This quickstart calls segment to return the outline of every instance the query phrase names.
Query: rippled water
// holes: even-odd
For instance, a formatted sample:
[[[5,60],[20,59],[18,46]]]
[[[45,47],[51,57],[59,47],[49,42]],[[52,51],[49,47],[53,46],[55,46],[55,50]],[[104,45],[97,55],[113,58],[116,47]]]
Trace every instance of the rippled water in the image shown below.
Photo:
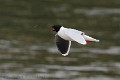
[[[57,0],[21,0],[17,1],[13,0],[1,0],[0,3],[0,80],[120,80],[120,40],[119,42],[120,36],[120,9],[119,4],[120,6],[120,0],[110,0],[109,2],[106,0],[102,0],[98,1],[94,0],[69,0],[71,1],[63,0],[65,1]],[[75,28],[83,31],[87,34],[97,39],[101,39],[99,43],[89,43],[84,46],[80,44],[73,42],[71,48],[69,55],[65,57],[60,54],[55,45],[54,40],[54,34],[48,30],[48,26],[59,23],[64,25],[68,27]]]
[[[111,47],[106,49],[92,48],[71,48],[70,55],[66,57],[63,57],[58,51],[55,46],[51,47],[52,46],[40,45],[30,45],[27,47],[15,47],[11,45],[13,44],[17,44],[20,42],[15,40],[14,41],[2,40],[0,42],[0,46],[4,46],[2,47],[0,47],[1,54],[0,55],[0,79],[3,80],[57,80],[69,80],[102,80],[119,80],[120,72],[120,61],[119,63],[120,56],[119,58],[120,52],[120,48],[119,46]]]
[[[88,15],[103,15],[116,14],[120,14],[120,9],[118,8],[95,8],[91,9],[76,9],[75,8],[74,13],[78,14],[82,13]]]

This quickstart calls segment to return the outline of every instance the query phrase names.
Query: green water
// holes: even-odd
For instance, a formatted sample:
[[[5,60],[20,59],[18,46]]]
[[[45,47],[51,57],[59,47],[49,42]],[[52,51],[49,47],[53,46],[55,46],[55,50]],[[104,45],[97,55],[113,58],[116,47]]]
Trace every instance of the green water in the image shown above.
[[[119,80],[120,78],[120,0],[99,0],[101,1],[95,0],[39,0],[0,0],[0,80]],[[82,31],[91,36],[100,40],[100,43],[89,43],[88,45],[84,46],[77,43],[73,42],[71,48],[70,55],[63,57],[56,49],[54,41],[54,37],[55,33],[51,32],[50,26],[55,24],[61,24],[66,27],[74,28]]]

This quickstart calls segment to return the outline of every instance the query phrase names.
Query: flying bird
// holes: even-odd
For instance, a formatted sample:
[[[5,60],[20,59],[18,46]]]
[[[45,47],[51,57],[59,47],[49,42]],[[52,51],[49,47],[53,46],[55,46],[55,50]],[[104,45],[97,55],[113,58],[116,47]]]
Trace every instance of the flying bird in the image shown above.
[[[67,56],[69,54],[71,43],[71,41],[74,41],[83,45],[86,45],[88,41],[89,42],[94,42],[92,41],[97,42],[99,42],[99,40],[93,38],[87,35],[83,32],[75,29],[67,28],[66,28],[61,25],[53,25],[52,27],[52,31],[55,31],[56,32],[55,39],[58,50],[60,51],[63,56]]]

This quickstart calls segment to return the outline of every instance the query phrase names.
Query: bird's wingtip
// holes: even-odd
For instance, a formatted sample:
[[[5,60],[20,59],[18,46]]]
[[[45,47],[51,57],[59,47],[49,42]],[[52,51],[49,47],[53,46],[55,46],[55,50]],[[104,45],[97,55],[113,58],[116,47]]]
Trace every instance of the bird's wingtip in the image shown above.
[[[65,55],[67,54],[62,54],[63,56],[67,56],[69,54]]]
[[[82,45],[86,45],[87,44],[86,40],[85,42],[81,43]]]
[[[96,40],[96,42],[100,42],[100,40]]]
[[[67,53],[61,55],[66,56],[69,54]]]

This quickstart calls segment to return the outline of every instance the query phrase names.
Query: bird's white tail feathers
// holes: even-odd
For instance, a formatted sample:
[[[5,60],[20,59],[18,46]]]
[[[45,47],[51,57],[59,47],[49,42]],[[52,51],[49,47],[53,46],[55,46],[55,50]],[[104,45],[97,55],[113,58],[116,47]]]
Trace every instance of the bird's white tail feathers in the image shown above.
[[[100,41],[89,36],[84,34],[83,36],[85,40],[98,42]]]

